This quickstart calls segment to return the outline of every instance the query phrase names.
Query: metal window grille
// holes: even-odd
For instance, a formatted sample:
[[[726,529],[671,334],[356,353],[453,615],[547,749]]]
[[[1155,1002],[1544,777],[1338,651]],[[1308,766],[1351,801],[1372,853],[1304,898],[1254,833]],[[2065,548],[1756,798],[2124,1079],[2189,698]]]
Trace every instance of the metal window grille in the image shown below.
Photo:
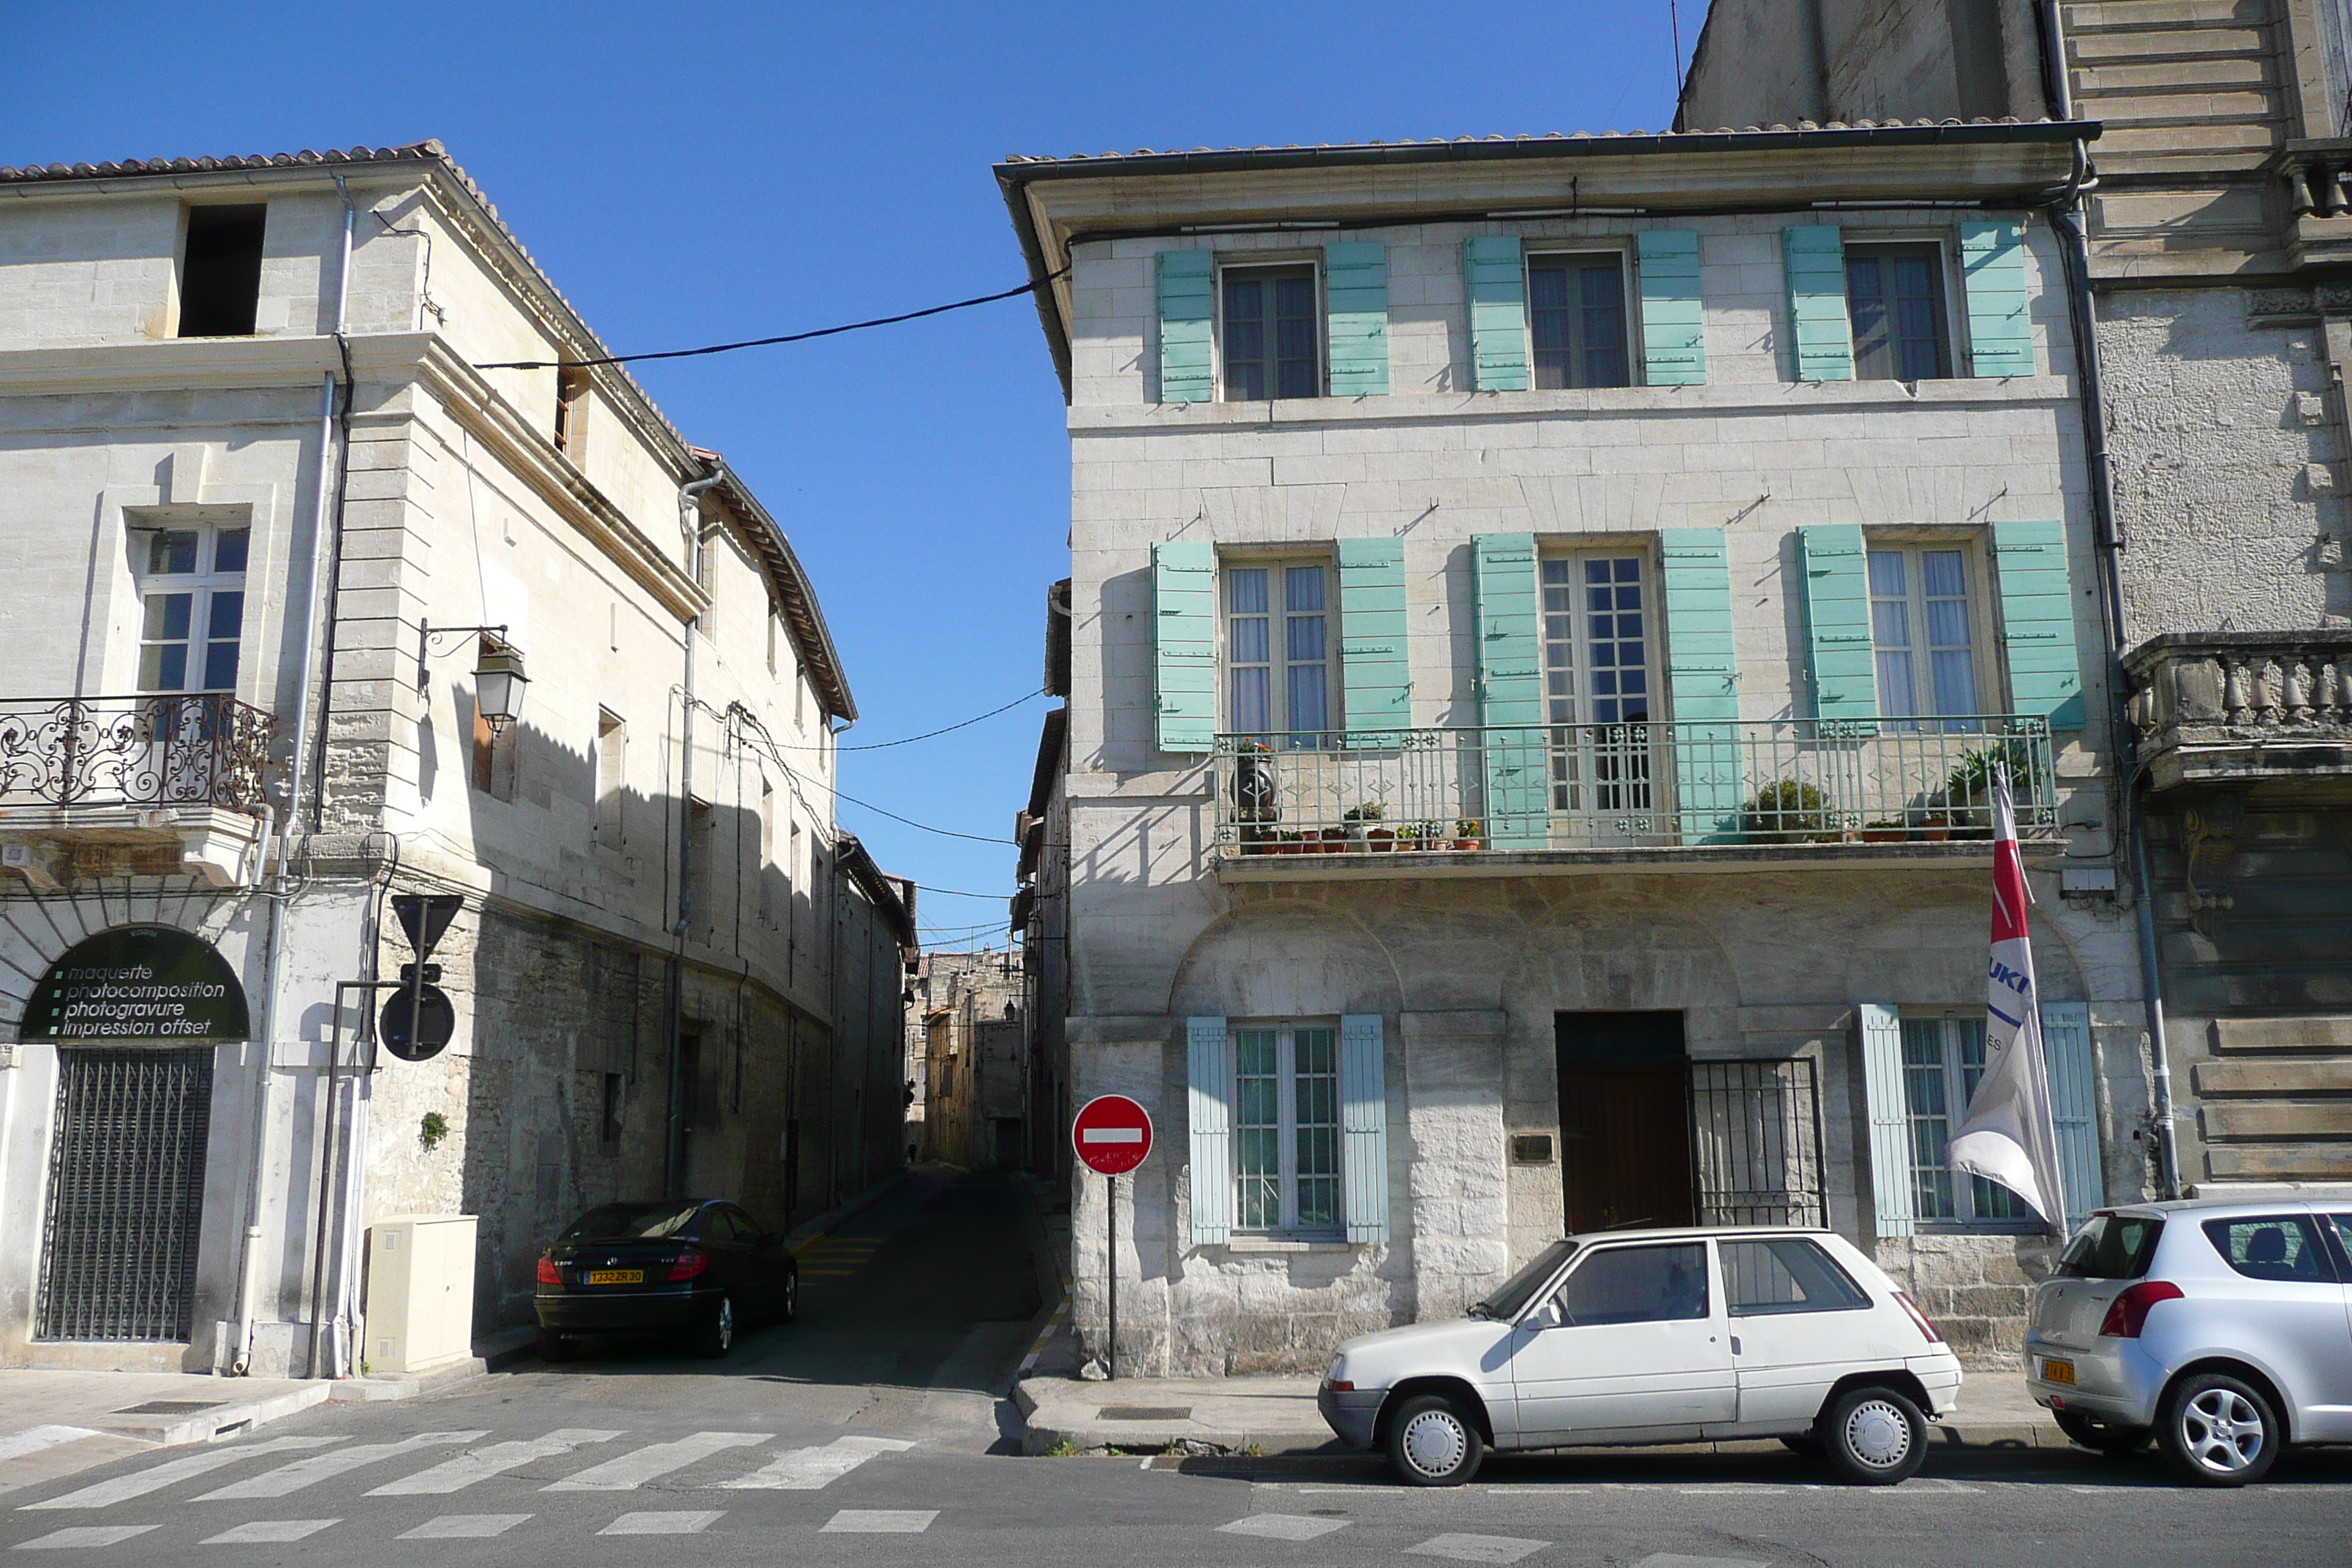
[[[37,1336],[44,1340],[188,1342],[190,1333],[205,1175],[213,1058],[211,1050],[68,1049],[59,1052],[57,1127],[49,1181]]]
[[[1694,1185],[1699,1224],[1820,1226],[1827,1223],[1815,1064],[1808,1058],[1692,1062],[1690,1089]]]

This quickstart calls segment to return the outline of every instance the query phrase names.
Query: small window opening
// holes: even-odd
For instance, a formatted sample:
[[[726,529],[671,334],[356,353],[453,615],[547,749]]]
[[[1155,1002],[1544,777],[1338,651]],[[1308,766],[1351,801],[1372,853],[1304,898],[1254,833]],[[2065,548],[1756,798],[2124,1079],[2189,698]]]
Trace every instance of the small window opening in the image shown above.
[[[180,315],[178,337],[252,336],[256,328],[267,207],[263,205],[227,206],[199,206],[189,209],[180,280]]]
[[[622,1133],[625,1111],[624,1075],[617,1072],[605,1072],[603,1077],[601,1142],[608,1146],[617,1144]]]
[[[566,367],[559,369],[558,375],[554,438],[557,448],[573,458],[576,465],[583,451],[586,416],[585,401],[591,384],[590,373],[583,368]]]

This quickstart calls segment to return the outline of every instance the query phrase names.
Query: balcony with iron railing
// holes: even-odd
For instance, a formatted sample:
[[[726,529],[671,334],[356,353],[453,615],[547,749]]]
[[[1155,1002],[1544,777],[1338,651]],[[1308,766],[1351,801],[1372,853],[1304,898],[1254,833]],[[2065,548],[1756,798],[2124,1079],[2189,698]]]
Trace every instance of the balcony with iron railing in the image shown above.
[[[2123,664],[2132,692],[2126,708],[2147,782],[2155,790],[2184,785],[2352,779],[2352,629],[2166,634],[2126,654]]]
[[[248,877],[263,805],[274,722],[272,715],[220,692],[86,698],[0,699],[0,867],[47,890],[79,877],[142,874],[194,874],[218,884]]]
[[[2049,722],[2040,716],[1997,715],[1937,719],[1792,720],[1412,729],[1293,735],[1219,735],[1213,758],[1215,854],[1230,874],[1280,877],[1328,874],[1340,863],[1294,864],[1284,857],[1354,856],[1349,868],[1411,875],[1433,869],[1429,856],[1459,867],[1654,861],[1659,865],[1980,855],[1993,833],[1992,777],[2002,767],[2011,774],[2021,837],[2051,838],[2057,833],[2056,789]]]

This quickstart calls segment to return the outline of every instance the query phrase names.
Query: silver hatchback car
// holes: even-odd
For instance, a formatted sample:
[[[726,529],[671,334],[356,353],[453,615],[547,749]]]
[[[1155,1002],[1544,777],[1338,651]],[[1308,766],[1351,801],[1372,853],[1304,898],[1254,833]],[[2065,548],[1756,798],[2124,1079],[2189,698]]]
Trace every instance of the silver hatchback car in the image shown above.
[[[2286,1444],[2352,1442],[2352,1201],[2229,1203],[2197,1201],[2125,1206],[2098,1212],[2073,1237],[2052,1275],[2036,1290],[2025,1347],[2028,1389],[2073,1440],[2105,1453],[2132,1453],[2152,1436],[2183,1479],[2197,1484],[2234,1487],[2260,1479]]]

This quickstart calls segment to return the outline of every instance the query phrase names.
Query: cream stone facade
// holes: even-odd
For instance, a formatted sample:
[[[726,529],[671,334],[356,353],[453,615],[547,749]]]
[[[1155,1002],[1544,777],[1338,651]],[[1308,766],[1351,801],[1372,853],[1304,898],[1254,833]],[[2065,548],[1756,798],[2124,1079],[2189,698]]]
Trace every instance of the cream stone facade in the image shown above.
[[[1828,1224],[1873,1249],[1978,1364],[2014,1363],[2027,1289],[2052,1242],[1935,1170],[1937,1111],[1959,1073],[1969,1020],[1983,1018],[1990,857],[1958,772],[1990,747],[2051,748],[2021,784],[2044,1016],[2070,1061],[2071,1208],[2146,1191],[2147,1165],[2130,1132],[2149,1100],[2133,932],[2115,901],[2115,781],[2074,348],[2042,200],[2068,181],[2075,128],[2017,124],[1418,143],[1013,161],[997,168],[1068,397],[1073,476],[1066,769],[1031,798],[1043,835],[1037,900],[1066,888],[1066,975],[1042,989],[1040,1035],[1066,1033],[1068,1106],[1117,1090],[1151,1110],[1159,1152],[1118,1187],[1119,1367],[1172,1375],[1315,1369],[1350,1333],[1461,1312],[1562,1228],[1719,1219]],[[1888,603],[1909,550],[1966,574],[1975,718],[1898,723],[1893,622],[1837,609],[1841,583]],[[1950,331],[1935,374],[1858,375],[1844,272],[1810,258],[1900,245],[1933,274]],[[1106,1182],[1073,1177],[1077,1324],[1098,1352],[1106,1332]],[[1627,355],[1601,385],[1543,386],[1547,341]],[[1547,265],[1595,268],[1581,327],[1539,318]],[[1312,372],[1271,399],[1247,379],[1287,353]],[[1271,351],[1280,314],[1305,333]]]
[[[366,1226],[394,1214],[477,1215],[476,1328],[528,1321],[539,1247],[581,1207],[617,1196],[727,1195],[782,1229],[900,1167],[898,1058],[912,895],[834,823],[835,735],[857,712],[814,593],[782,530],[718,455],[688,446],[630,378],[605,353],[437,143],[341,154],[0,171],[0,556],[15,590],[0,608],[0,1363],[336,1373],[360,1362],[358,1250]],[[173,1042],[126,1026],[79,1037],[26,1011],[63,957],[127,926],[196,933],[227,962],[247,1003],[247,1028]],[[457,894],[463,908],[433,956],[456,1016],[448,1048],[420,1063],[395,1058],[370,1023],[379,1001],[338,984],[390,982],[411,955],[390,903],[414,893]],[[478,713],[501,655],[519,657],[529,682],[511,724]],[[218,330],[219,289],[244,265],[249,320]],[[113,1142],[76,1118],[85,1100],[135,1125]],[[242,263],[215,253],[224,228],[258,246]],[[123,1174],[152,1155],[153,1185]]]

